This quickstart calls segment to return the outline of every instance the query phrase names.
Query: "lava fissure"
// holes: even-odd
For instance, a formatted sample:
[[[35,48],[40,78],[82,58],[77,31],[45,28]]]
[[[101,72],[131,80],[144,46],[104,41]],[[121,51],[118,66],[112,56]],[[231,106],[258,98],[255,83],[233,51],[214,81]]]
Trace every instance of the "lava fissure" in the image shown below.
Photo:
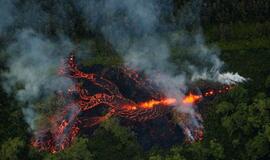
[[[112,116],[118,116],[135,121],[142,122],[163,116],[174,109],[173,107],[179,105],[185,105],[188,107],[200,102],[205,97],[214,96],[214,95],[227,92],[230,88],[230,86],[226,86],[220,89],[212,90],[213,89],[208,90],[201,94],[196,94],[189,92],[180,102],[177,98],[169,97],[169,98],[162,94],[159,90],[155,89],[149,80],[143,78],[135,71],[131,69],[123,67],[119,67],[116,71],[134,82],[136,86],[145,92],[149,93],[151,97],[149,100],[136,102],[125,96],[121,93],[117,85],[106,77],[106,73],[99,74],[82,72],[77,66],[75,57],[72,53],[68,58],[67,62],[59,70],[59,75],[72,78],[76,84],[68,89],[68,95],[66,96],[75,100],[70,104],[65,106],[62,112],[50,118],[51,127],[48,129],[41,130],[35,133],[35,136],[32,141],[33,146],[41,150],[45,150],[54,153],[64,149],[65,148],[70,145],[73,140],[79,132],[80,128],[79,126],[87,127],[91,127],[100,123]],[[191,125],[193,118],[198,119],[199,122],[203,122],[201,118],[198,114],[193,117],[187,113],[175,112],[176,120],[183,129],[183,131],[188,141],[202,140],[203,136],[203,128],[201,124]],[[101,105],[108,107],[108,111],[105,115],[85,118],[79,118],[79,114]],[[78,82],[82,80],[87,81],[105,91],[101,93],[93,93],[84,88],[82,84]]]

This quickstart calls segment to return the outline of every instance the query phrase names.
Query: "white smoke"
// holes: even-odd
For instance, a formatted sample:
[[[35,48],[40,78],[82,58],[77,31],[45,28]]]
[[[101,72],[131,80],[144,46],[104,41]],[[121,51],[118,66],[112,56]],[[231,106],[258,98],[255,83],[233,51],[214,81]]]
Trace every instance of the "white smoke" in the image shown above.
[[[217,81],[222,83],[225,84],[231,85],[232,84],[242,83],[246,81],[247,81],[247,79],[241,76],[237,73],[236,73],[226,72],[228,73],[218,74]]]
[[[179,89],[185,90],[186,82],[201,79],[217,81],[227,84],[242,82],[245,80],[241,75],[228,73],[224,74],[221,71],[223,63],[218,57],[219,51],[218,47],[206,44],[200,25],[200,10],[201,0],[192,0],[183,7],[179,19],[170,19],[172,12],[172,1],[152,0],[90,0],[79,0],[73,3],[82,13],[90,31],[101,33],[104,37],[123,58],[126,65],[130,67],[144,71],[164,92],[167,96],[174,97],[181,99],[184,93]],[[29,125],[33,126],[31,120],[35,116],[34,107],[34,102],[56,90],[65,88],[70,85],[70,81],[66,79],[55,76],[55,71],[61,58],[66,56],[73,47],[72,42],[65,36],[59,36],[53,40],[41,34],[44,30],[48,33],[47,26],[53,25],[57,35],[61,33],[65,30],[72,32],[76,25],[68,15],[64,8],[64,0],[56,1],[49,13],[40,6],[37,1],[31,0],[25,2],[19,13],[14,5],[16,0],[10,1],[0,0],[0,33],[3,33],[10,25],[19,26],[16,30],[14,40],[6,50],[10,57],[8,61],[9,71],[3,75],[7,79],[3,85],[4,89],[9,93],[17,89],[16,95],[17,99],[27,104],[23,112]],[[180,106],[180,111],[194,113],[192,109],[188,111]],[[49,15],[51,12],[56,14]]]
[[[24,30],[16,35],[16,41],[9,45],[6,51],[10,57],[7,61],[9,68],[8,72],[4,73],[3,76],[6,80],[2,83],[5,90],[9,93],[16,91],[16,97],[19,101],[23,102],[28,105],[22,109],[26,119],[31,129],[34,129],[35,112],[35,108],[34,104],[39,100],[51,94],[55,91],[62,90],[67,88],[73,83],[68,78],[60,77],[55,74],[59,65],[60,59],[72,49],[72,43],[65,38],[55,42],[49,40],[45,37],[41,35],[36,33],[32,30]]]
[[[106,40],[112,44],[115,50],[122,55],[126,65],[132,68],[143,71],[149,78],[153,80],[168,97],[174,97],[181,101],[185,87],[187,82],[204,79],[205,80],[216,81],[227,84],[232,84],[238,82],[242,82],[246,79],[236,74],[225,74],[221,73],[224,62],[219,59],[220,50],[214,45],[207,45],[204,38],[202,30],[200,26],[200,15],[202,0],[192,0],[185,5],[182,9],[178,19],[173,23],[169,23],[166,18],[171,17],[170,12],[172,1],[160,1],[150,0],[146,1],[140,0],[94,0],[90,1],[84,0],[79,0],[77,6],[83,11],[85,20],[88,22],[90,28],[95,31],[102,33]],[[197,120],[194,115],[195,114],[194,107],[183,107],[180,103],[176,109],[181,112],[190,114],[192,124],[196,126]]]
[[[28,106],[22,109],[22,111],[25,117],[25,120],[29,126],[31,130],[33,130],[37,127],[35,127],[35,123],[37,116],[35,110],[34,112],[35,106],[31,105]]]
[[[74,24],[72,20],[64,10],[65,4],[63,0],[55,3],[51,10],[46,10],[42,5],[48,5],[49,2],[44,3],[33,0],[26,1],[14,0],[0,0],[0,42],[3,42],[2,53],[6,54],[8,59],[5,60],[8,69],[2,75],[3,79],[2,88],[9,94],[15,94],[15,98],[22,103],[20,103],[25,120],[28,124],[31,130],[35,130],[35,121],[39,115],[36,104],[52,95],[55,91],[67,89],[73,82],[67,78],[57,76],[56,73],[61,59],[66,57],[73,48],[74,50],[74,46],[69,38],[63,34],[62,30],[67,29],[71,30],[74,28]],[[54,26],[56,36],[47,37],[54,31],[50,29]]]
[[[79,0],[77,4],[79,8],[83,11],[86,20],[92,30],[102,33],[106,40],[110,42],[114,47],[122,56],[127,66],[144,71],[151,79],[153,79],[168,96],[182,97],[183,93],[180,92],[179,87],[184,86],[186,82],[199,79],[214,80],[220,72],[224,63],[218,58],[219,50],[216,46],[207,46],[202,33],[200,25],[200,16],[201,0],[193,0],[188,3],[182,8],[179,20],[174,24],[166,22],[166,19],[162,19],[162,16],[167,15],[172,16],[169,14],[171,7],[171,1],[157,1],[151,0],[147,1],[139,0],[125,0],[124,2],[119,0],[103,0],[99,1],[95,0],[91,1]],[[175,52],[175,59],[171,59],[173,49]],[[188,27],[192,27],[193,31],[188,31]],[[222,79],[218,79],[223,83]]]
[[[8,27],[10,25],[14,22],[14,18],[13,14],[14,16],[13,10],[14,12],[14,1],[6,0],[0,0],[0,19],[1,17],[0,26],[0,35],[1,37],[4,32]]]

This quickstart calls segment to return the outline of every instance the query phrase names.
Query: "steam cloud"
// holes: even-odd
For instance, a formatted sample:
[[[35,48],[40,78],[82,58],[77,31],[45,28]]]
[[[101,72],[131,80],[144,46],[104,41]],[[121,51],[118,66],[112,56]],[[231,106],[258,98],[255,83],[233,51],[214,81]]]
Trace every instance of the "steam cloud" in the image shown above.
[[[172,13],[172,1],[150,0],[93,0],[89,1],[85,0],[79,0],[68,3],[73,3],[77,10],[82,12],[85,21],[90,30],[101,33],[104,37],[123,58],[126,65],[130,67],[144,71],[148,76],[156,82],[167,95],[180,98],[184,95],[179,89],[180,85],[184,89],[187,82],[202,79],[217,81],[227,84],[231,84],[244,81],[246,79],[237,74],[227,73],[221,74],[223,63],[218,57],[219,51],[216,46],[208,46],[206,45],[200,25],[200,16],[201,0],[193,0],[188,3],[182,9],[178,19],[170,18]],[[65,1],[61,0],[54,3],[52,8],[49,12],[55,13],[53,17],[36,2],[32,0],[25,2],[22,8],[16,9],[15,4],[16,0],[10,1],[4,0],[0,0],[0,36],[7,31],[9,26],[18,26],[14,35],[15,40],[10,43],[6,50],[10,57],[8,61],[9,71],[3,75],[7,79],[3,85],[4,89],[8,92],[17,89],[16,95],[17,99],[27,104],[23,111],[27,121],[33,130],[34,128],[33,121],[35,117],[34,103],[43,97],[48,95],[56,90],[65,88],[72,83],[69,80],[55,76],[53,71],[57,68],[60,59],[65,56],[74,46],[67,36],[59,36],[53,39],[45,36],[40,33],[45,30],[48,24],[55,26],[57,34],[61,35],[67,30],[73,30],[75,25],[71,20],[64,6]],[[18,88],[18,84],[23,84],[22,88]],[[193,109],[185,112],[190,112],[193,116]],[[180,107],[181,112],[185,110]]]
[[[0,0],[0,13],[1,17],[0,26],[0,37],[3,32],[4,31],[6,30],[8,26],[12,24],[14,21],[13,12],[12,12],[14,8],[13,2],[8,0]]]
[[[72,45],[70,41],[66,40],[61,40],[57,42],[53,42],[38,34],[31,30],[25,30],[20,33],[16,35],[16,42],[14,42],[7,48],[6,52],[9,53],[10,57],[8,61],[9,71],[3,75],[7,80],[3,82],[3,86],[5,90],[10,93],[16,89],[16,97],[19,101],[23,102],[29,105],[22,110],[26,118],[27,123],[30,125],[31,129],[34,129],[35,112],[34,109],[35,108],[34,103],[53,93],[54,91],[61,90],[68,88],[72,83],[68,78],[61,77],[57,76],[55,72],[59,64],[60,59],[64,56],[62,52],[67,53],[72,49]],[[22,87],[18,87],[18,85],[22,85]]]
[[[220,74],[223,63],[218,57],[219,51],[217,47],[213,46],[207,47],[200,26],[200,16],[201,0],[194,0],[188,3],[182,10],[179,21],[175,19],[176,23],[170,23],[165,17],[171,15],[167,12],[171,7],[171,1],[162,1],[150,0],[146,1],[140,0],[125,0],[124,2],[120,0],[94,0],[92,1],[78,0],[78,6],[83,12],[90,28],[97,31],[101,32],[107,41],[111,43],[117,52],[121,54],[126,65],[137,70],[141,70],[149,76],[162,90],[168,97],[182,98],[183,94],[179,88],[184,90],[187,82],[202,79],[216,81],[228,84],[245,81],[245,79],[237,74]],[[195,140],[190,131],[199,128],[203,128],[201,121],[198,117],[193,107],[184,107],[180,105],[175,107],[177,111],[189,114],[189,123],[179,123],[191,140]],[[192,31],[187,30],[191,27]],[[175,56],[175,59],[170,58]]]
[[[218,57],[219,51],[217,47],[213,46],[207,47],[200,26],[200,16],[201,0],[194,0],[190,2],[183,8],[178,20],[173,24],[166,21],[166,16],[170,14],[171,5],[171,1],[161,1],[151,0],[147,1],[139,0],[128,0],[124,1],[118,0],[96,0],[90,1],[80,0],[77,4],[84,14],[90,28],[101,32],[104,36],[124,58],[126,65],[143,71],[161,87],[168,96],[181,97],[182,93],[179,90],[179,86],[184,86],[187,81],[202,79],[217,81],[228,84],[231,83],[241,82],[245,79],[237,74],[220,74],[223,63]],[[178,50],[174,53],[176,59],[170,59],[171,55],[174,50]],[[189,27],[193,29],[192,33],[187,30]],[[162,20],[161,16],[165,16]],[[177,63],[172,63],[172,61]]]

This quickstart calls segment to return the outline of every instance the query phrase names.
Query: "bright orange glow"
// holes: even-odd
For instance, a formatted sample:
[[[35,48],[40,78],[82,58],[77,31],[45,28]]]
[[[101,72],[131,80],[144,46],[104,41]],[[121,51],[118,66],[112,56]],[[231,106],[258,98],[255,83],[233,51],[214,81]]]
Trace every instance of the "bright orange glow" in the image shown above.
[[[138,107],[145,109],[151,109],[156,106],[159,105],[164,106],[168,106],[175,105],[177,102],[178,101],[174,98],[165,98],[167,99],[159,100],[152,100],[144,102],[139,103],[138,106],[139,107],[133,106],[126,106],[128,110],[134,110],[138,109]],[[201,95],[197,95],[190,93],[188,95],[183,98],[182,103],[185,104],[194,104],[196,103],[203,98]]]
[[[166,106],[164,107],[174,105],[177,103],[177,99],[173,98],[164,98],[166,99],[158,100],[151,100],[144,102],[142,102],[135,106],[126,106],[128,110],[136,110],[139,108],[147,109],[151,109],[157,105]],[[209,90],[207,91],[201,95],[191,93],[191,92],[182,99],[182,104],[195,104],[199,102],[199,101],[203,99],[203,97],[209,97],[226,92],[226,90],[230,89],[229,87],[225,87],[227,88],[216,90]]]
[[[162,105],[166,106],[171,105],[176,103],[176,99],[172,98],[165,98],[167,99],[159,100],[151,100],[147,102],[140,103],[139,106],[145,109],[150,109],[157,105]]]
[[[183,98],[182,102],[185,104],[193,104],[197,102],[203,98],[201,95],[195,95],[191,93],[188,94],[188,95]]]
[[[61,65],[58,71],[59,76],[64,76],[69,78],[76,83],[65,91],[60,90],[56,92],[56,96],[61,101],[69,103],[60,109],[56,110],[56,114],[48,118],[49,122],[39,128],[35,133],[35,135],[31,141],[32,145],[40,150],[45,150],[52,153],[56,153],[70,146],[74,139],[78,134],[81,127],[91,127],[99,124],[112,116],[119,116],[133,121],[142,122],[158,118],[168,113],[167,111],[171,111],[173,107],[182,107],[191,108],[196,107],[196,104],[200,103],[203,98],[211,99],[218,94],[227,93],[233,86],[226,85],[224,86],[208,87],[204,85],[200,89],[200,86],[196,87],[200,93],[195,92],[195,86],[187,90],[182,97],[182,95],[170,97],[166,97],[156,85],[152,85],[152,80],[145,76],[141,77],[141,74],[136,72],[136,70],[130,69],[125,67],[101,68],[100,72],[94,68],[93,71],[98,71],[93,73],[87,73],[80,70],[81,67],[77,67],[75,57],[72,53],[68,59]],[[199,126],[194,127],[190,127],[190,114],[185,112],[172,111],[175,120],[181,126],[186,137],[191,142],[203,139],[203,128],[199,122]],[[129,82],[141,91],[150,94],[152,98],[150,100],[149,98],[142,102],[141,103],[128,98],[136,98],[132,96],[131,97],[127,97],[121,93],[118,85],[113,82],[116,80],[113,76],[124,76],[119,80],[124,80],[125,82]],[[82,116],[78,114],[99,106],[100,104],[108,109],[106,115],[94,116],[86,114],[92,117]],[[85,88],[84,81],[88,80],[92,87],[93,86],[98,87],[99,93],[93,92],[89,88]],[[201,120],[200,114],[196,110],[194,118]],[[134,88],[127,84],[128,89]],[[137,89],[133,93],[137,94]],[[180,85],[179,92],[182,87]],[[108,73],[105,77],[104,75]]]
[[[144,102],[139,103],[137,107],[135,106],[127,106],[125,107],[129,110],[135,110],[139,108],[147,109],[151,109],[156,106],[159,105],[164,106],[168,106],[175,105],[177,102],[178,101],[174,98],[165,98],[167,99],[159,100],[151,100]],[[201,95],[197,95],[190,93],[189,94],[185,96],[182,100],[182,103],[185,104],[194,104],[201,100],[203,97]],[[210,94],[212,94],[211,92]]]

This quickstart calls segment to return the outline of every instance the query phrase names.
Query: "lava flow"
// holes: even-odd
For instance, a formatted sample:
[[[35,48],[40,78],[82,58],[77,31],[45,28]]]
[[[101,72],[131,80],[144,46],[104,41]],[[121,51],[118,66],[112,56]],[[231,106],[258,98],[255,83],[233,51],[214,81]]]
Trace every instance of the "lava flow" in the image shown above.
[[[73,99],[73,101],[62,109],[60,113],[50,118],[51,127],[36,132],[32,142],[33,146],[41,150],[45,150],[54,153],[62,150],[69,146],[78,133],[79,133],[80,127],[91,127],[98,124],[112,116],[117,116],[139,122],[155,119],[164,115],[171,111],[174,111],[174,106],[186,106],[191,107],[200,102],[205,97],[213,96],[217,94],[227,92],[230,88],[230,86],[225,86],[219,89],[210,89],[200,94],[190,92],[180,100],[173,98],[169,98],[164,95],[158,90],[147,80],[134,71],[125,67],[120,67],[115,69],[117,74],[125,77],[144,93],[148,95],[148,100],[138,101],[133,100],[125,94],[123,94],[124,91],[119,89],[118,85],[105,74],[95,73],[87,73],[80,70],[76,63],[75,56],[71,54],[64,66],[60,68],[58,75],[70,77],[76,84],[68,90],[67,94],[61,95],[66,99]],[[190,125],[195,117],[198,121],[202,121],[198,112],[192,117],[187,113],[179,113],[176,121],[181,125],[188,141],[192,142],[194,141],[201,140],[203,136],[203,127],[199,125],[194,126]],[[101,105],[105,106],[109,109],[105,115],[93,117],[80,118],[78,114],[92,109]],[[90,91],[80,82],[85,81],[101,89],[101,92],[95,93]]]

